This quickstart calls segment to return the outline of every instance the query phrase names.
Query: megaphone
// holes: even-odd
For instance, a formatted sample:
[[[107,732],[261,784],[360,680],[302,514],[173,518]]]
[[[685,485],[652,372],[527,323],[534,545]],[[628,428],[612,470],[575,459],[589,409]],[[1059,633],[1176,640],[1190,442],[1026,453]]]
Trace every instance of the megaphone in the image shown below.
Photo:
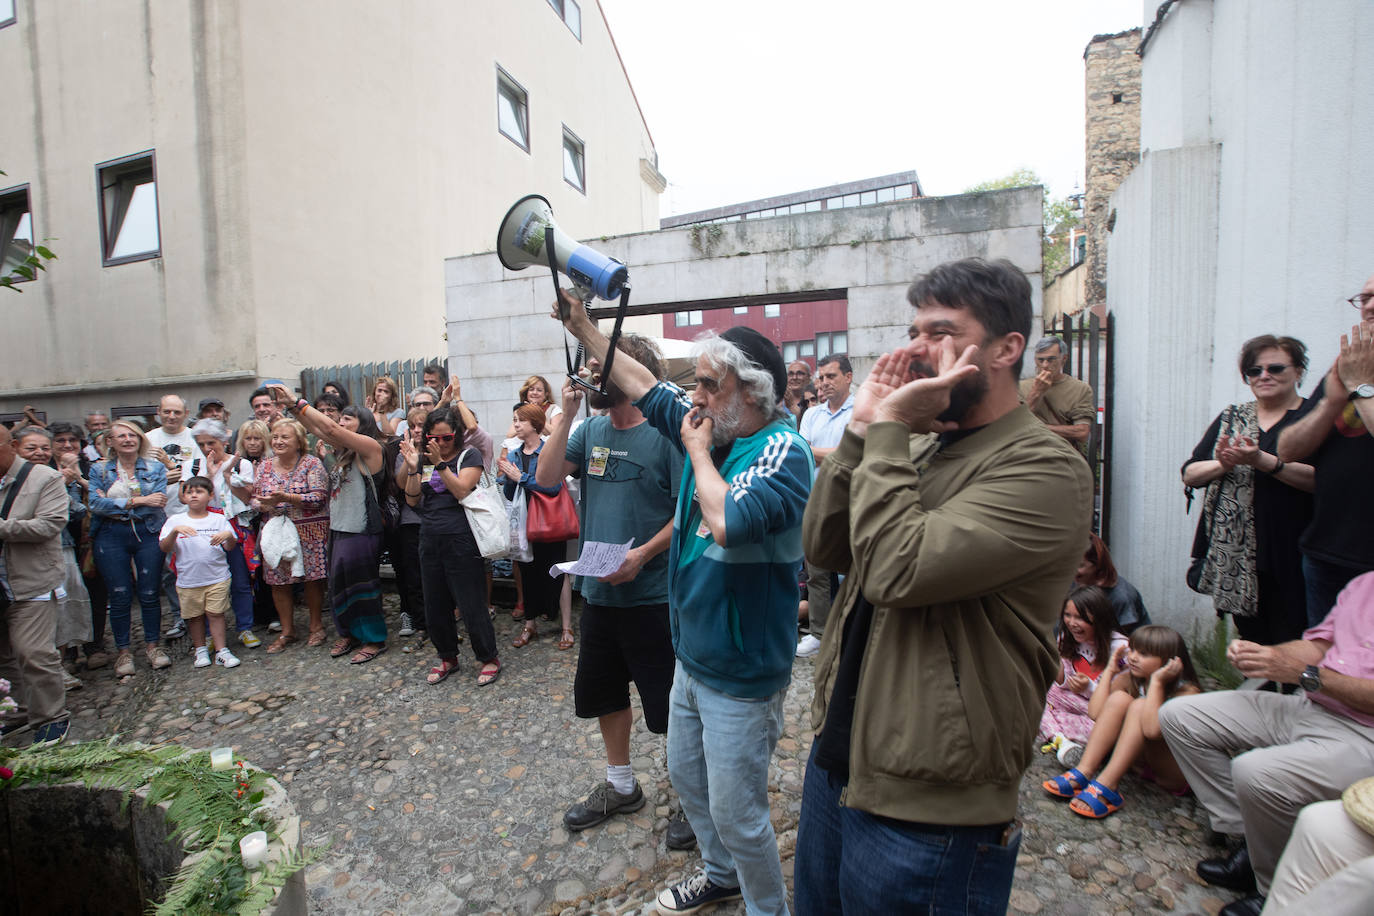
[[[519,199],[510,209],[500,224],[496,249],[501,263],[508,269],[517,271],[536,264],[549,264],[547,246],[551,240],[557,269],[570,278],[585,302],[594,296],[607,300],[619,298],[628,281],[628,271],[624,264],[572,239],[556,224],[550,203],[542,195],[532,194]]]

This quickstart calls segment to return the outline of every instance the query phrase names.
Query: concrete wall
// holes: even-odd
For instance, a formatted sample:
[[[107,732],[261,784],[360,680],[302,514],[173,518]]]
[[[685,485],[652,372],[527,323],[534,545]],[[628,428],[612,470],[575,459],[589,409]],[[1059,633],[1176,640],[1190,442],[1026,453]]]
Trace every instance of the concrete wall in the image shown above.
[[[1210,600],[1193,595],[1183,583],[1197,512],[1185,517],[1178,469],[1210,420],[1227,404],[1251,398],[1234,364],[1243,340],[1265,332],[1295,335],[1308,343],[1312,370],[1300,390],[1308,394],[1337,353],[1339,337],[1359,317],[1342,299],[1355,293],[1374,268],[1374,178],[1364,161],[1374,145],[1374,64],[1358,52],[1374,40],[1374,8],[1356,0],[1294,6],[1275,0],[1201,0],[1177,4],[1151,40],[1143,60],[1142,162],[1111,199],[1118,216],[1109,244],[1109,304],[1117,319],[1112,549],[1119,567],[1139,587],[1154,617],[1185,624],[1211,617]],[[1204,113],[1193,110],[1198,97],[1209,102]]]
[[[590,241],[599,249],[629,265],[633,288],[631,305],[670,305],[682,302],[808,290],[848,289],[849,352],[860,380],[880,353],[905,340],[913,312],[905,299],[906,288],[917,275],[943,261],[970,256],[1006,257],[1031,276],[1039,327],[1041,190],[1034,187],[659,231]],[[450,368],[463,379],[463,393],[488,428],[503,431],[520,382],[530,373],[543,374],[553,382],[564,375],[563,333],[549,316],[553,293],[548,270],[505,271],[493,253],[449,259],[446,263]]]
[[[1046,326],[1057,326],[1063,315],[1075,315],[1084,310],[1086,303],[1086,289],[1088,273],[1087,261],[1078,264],[1051,280],[1044,290],[1043,319]]]
[[[208,0],[183,4],[107,0],[96,6],[19,0],[16,25],[0,30],[0,82],[7,90],[7,130],[0,134],[0,189],[29,183],[36,230],[60,255],[43,279],[4,299],[8,327],[0,347],[0,411],[30,402],[58,417],[75,417],[85,409],[147,402],[168,389],[193,400],[214,392],[229,402],[237,421],[247,417],[246,397],[261,377],[293,378],[305,366],[410,358],[436,350],[445,332],[443,258],[491,248],[500,218],[516,197],[536,191],[550,198],[566,228],[590,236],[656,227],[661,182],[650,137],[597,4],[584,3],[581,41],[545,2],[402,0],[388,4]],[[147,149],[156,149],[162,245],[161,258],[102,268],[94,164]],[[497,130],[497,64],[529,91],[530,152],[517,146]],[[585,141],[586,194],[562,180],[563,125]]]

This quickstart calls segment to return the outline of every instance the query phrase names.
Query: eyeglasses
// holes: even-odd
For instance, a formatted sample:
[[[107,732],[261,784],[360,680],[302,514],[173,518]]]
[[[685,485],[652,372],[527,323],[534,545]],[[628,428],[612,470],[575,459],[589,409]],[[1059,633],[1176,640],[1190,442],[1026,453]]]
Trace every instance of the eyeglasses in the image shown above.
[[[425,400],[425,401],[418,400],[412,402],[412,407],[423,408],[435,408],[435,402]]]
[[[428,440],[444,443],[451,442],[456,438],[456,434],[440,434],[436,435],[430,435],[426,437]]]
[[[721,380],[709,376],[695,375],[695,384],[709,394],[715,394],[719,393],[721,385]]]
[[[1362,309],[1367,306],[1374,297],[1374,293],[1363,292],[1354,296],[1350,297],[1346,300],[1354,307],[1358,309]]]
[[[1246,368],[1243,374],[1248,379],[1258,379],[1265,371],[1271,376],[1279,376],[1292,366],[1287,364],[1269,364],[1262,366],[1256,365]]]

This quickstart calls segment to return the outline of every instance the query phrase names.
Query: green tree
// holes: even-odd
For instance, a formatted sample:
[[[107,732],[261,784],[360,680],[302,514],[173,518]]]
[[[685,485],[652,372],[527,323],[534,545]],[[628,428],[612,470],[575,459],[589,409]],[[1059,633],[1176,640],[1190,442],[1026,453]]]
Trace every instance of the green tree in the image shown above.
[[[1043,220],[1042,243],[1042,276],[1047,283],[1070,265],[1069,241],[1072,229],[1081,225],[1081,219],[1074,201],[1068,198],[1051,199],[1042,179],[1033,170],[1022,167],[1001,178],[983,182],[966,189],[966,193],[1034,186],[1042,186],[1042,208]]]
[[[23,241],[10,240],[3,251],[0,251],[0,287],[8,288],[22,293],[22,287],[14,285],[19,281],[36,279],[38,272],[48,269],[43,261],[55,259],[56,255],[43,245],[27,243]],[[6,172],[0,171],[0,176],[4,176]]]

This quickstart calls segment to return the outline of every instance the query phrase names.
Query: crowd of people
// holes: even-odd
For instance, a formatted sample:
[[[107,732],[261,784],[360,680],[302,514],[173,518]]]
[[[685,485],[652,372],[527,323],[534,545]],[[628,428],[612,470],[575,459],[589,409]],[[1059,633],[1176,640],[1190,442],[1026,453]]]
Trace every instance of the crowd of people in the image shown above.
[[[297,650],[296,599],[307,605],[306,647],[323,647],[334,629],[330,655],[366,665],[389,646],[378,566],[389,554],[400,599],[399,635],[425,630],[438,658],[423,678],[437,686],[459,670],[460,618],[484,687],[500,678],[490,574],[464,502],[491,476],[514,520],[517,650],[539,637],[538,617],[560,621],[559,649],[579,648],[574,687],[576,716],[598,722],[606,768],[562,816],[568,830],[582,831],[646,804],[630,762],[633,682],[649,732],[665,735],[669,776],[682,805],[666,837],[671,849],[699,846],[703,868],[661,892],[656,907],[670,914],[742,897],[750,915],[791,911],[770,818],[767,775],[796,658],[815,658],[811,753],[805,776],[791,903],[799,914],[908,911],[1005,912],[1020,841],[1017,792],[1038,744],[1068,767],[1043,787],[1080,817],[1103,820],[1125,808],[1130,773],[1175,794],[1195,793],[1217,833],[1237,838],[1228,854],[1197,865],[1204,881],[1246,893],[1222,913],[1295,912],[1319,899],[1331,913],[1368,898],[1374,875],[1366,777],[1374,776],[1374,555],[1364,510],[1374,505],[1374,276],[1351,301],[1362,315],[1310,399],[1298,393],[1308,360],[1301,340],[1266,334],[1245,342],[1237,366],[1255,399],[1222,410],[1181,470],[1186,488],[1205,488],[1188,582],[1238,629],[1227,657],[1258,689],[1208,690],[1180,633],[1152,622],[1141,593],[1122,576],[1092,522],[1092,390],[1065,373],[1065,342],[1045,336],[1033,350],[1034,374],[1022,380],[1032,316],[1030,282],[1009,262],[968,259],[939,265],[909,287],[913,322],[856,388],[847,355],[788,365],[765,336],[744,326],[698,339],[691,392],[669,382],[653,342],[628,333],[603,379],[609,342],[570,294],[552,313],[589,354],[589,375],[554,388],[537,374],[523,383],[503,442],[484,431],[440,365],[409,395],[380,378],[360,407],[334,382],[311,402],[272,382],[251,395],[252,419],[231,431],[223,402],[205,399],[192,426],[179,396],[163,397],[155,430],[93,413],[82,430],[68,423],[0,430],[0,522],[6,582],[0,665],[22,706],[3,726],[51,742],[66,734],[62,657],[92,669],[108,663],[107,625],[119,675],[136,675],[131,606],[137,597],[146,665],[171,666],[161,635],[163,598],[191,637],[195,666],[237,667],[228,623],[245,649],[265,642],[254,632],[273,608],[271,654]],[[580,544],[632,544],[618,569],[598,578],[549,575]],[[579,505],[575,539],[547,518],[574,499]],[[579,625],[571,617],[573,587],[583,599]]]

